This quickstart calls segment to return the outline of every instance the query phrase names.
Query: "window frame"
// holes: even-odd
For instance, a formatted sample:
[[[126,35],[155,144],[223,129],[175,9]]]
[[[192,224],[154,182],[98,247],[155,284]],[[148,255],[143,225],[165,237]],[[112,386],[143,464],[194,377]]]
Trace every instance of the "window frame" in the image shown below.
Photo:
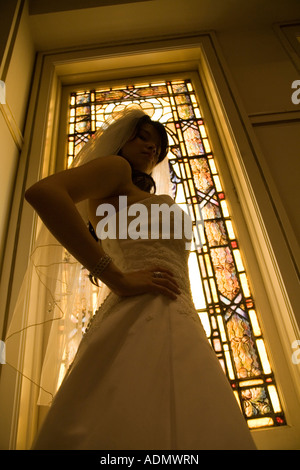
[[[266,193],[262,176],[258,168],[257,160],[260,150],[257,146],[250,124],[228,72],[216,39],[213,33],[205,33],[191,37],[174,37],[148,43],[107,45],[91,49],[85,48],[38,54],[25,134],[25,144],[22,155],[28,166],[23,173],[27,187],[38,179],[58,169],[55,163],[62,131],[59,116],[64,87],[84,83],[98,82],[100,75],[105,81],[109,75],[114,80],[123,80],[131,72],[139,76],[158,76],[162,69],[168,78],[173,73],[179,77],[188,70],[198,75],[197,93],[204,93],[207,110],[203,110],[215,154],[219,155],[220,172],[224,175],[228,173],[233,182],[232,188],[227,181],[225,188],[229,200],[235,200],[234,214],[241,210],[246,225],[238,229],[239,241],[244,250],[248,243],[254,256],[245,263],[250,279],[263,279],[263,291],[256,283],[252,287],[254,297],[261,310],[264,305],[269,304],[263,311],[268,311],[267,317],[260,318],[265,335],[265,340],[272,362],[289,427],[253,431],[260,448],[280,448],[284,431],[293,441],[298,431],[295,414],[300,374],[299,367],[293,367],[291,360],[291,343],[300,336],[296,320],[285,284],[297,285],[291,275],[292,268],[287,255],[283,263],[282,258],[287,252],[279,221],[268,199],[270,195]],[[11,447],[25,448],[34,435],[39,418],[39,410],[31,408],[37,394],[35,387],[24,380],[17,380],[12,387],[15,394],[15,408],[29,418],[20,422],[18,412],[14,414],[11,438]],[[37,218],[24,209],[19,225],[16,229],[16,253],[15,272],[25,266],[24,254],[29,254],[36,228]],[[30,398],[25,404],[21,404],[21,396],[25,392]],[[20,344],[21,349],[32,348],[25,339]],[[16,298],[19,279],[16,279],[12,300]],[[124,70],[124,57],[127,53],[129,60],[128,68]],[[36,370],[40,357],[35,361],[34,357],[32,368]],[[32,233],[31,240],[27,235],[22,241],[22,233]],[[115,65],[115,70],[108,69],[112,60]],[[118,57],[122,58],[120,68],[117,67]],[[140,66],[140,57],[145,58]],[[166,58],[171,56],[167,65]],[[283,322],[285,328],[279,328]]]

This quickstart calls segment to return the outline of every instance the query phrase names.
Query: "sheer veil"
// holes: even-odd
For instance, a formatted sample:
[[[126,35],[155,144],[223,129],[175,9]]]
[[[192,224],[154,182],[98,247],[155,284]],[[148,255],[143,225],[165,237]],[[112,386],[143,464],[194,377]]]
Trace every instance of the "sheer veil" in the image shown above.
[[[109,294],[108,288],[102,284],[97,288],[88,280],[88,272],[67,251],[38,219],[36,236],[28,266],[5,339],[7,363],[27,379],[39,387],[38,405],[50,405],[55,394],[65,374],[75,355],[85,329],[90,319]],[[76,167],[96,158],[116,154],[132,134],[139,119],[146,114],[140,109],[135,109],[113,116],[84,146],[70,167]],[[168,158],[166,157],[153,171],[152,176],[156,184],[156,194],[171,194],[171,188]],[[87,201],[76,205],[86,223],[88,222]],[[41,365],[37,356],[36,351],[42,351],[43,360]]]

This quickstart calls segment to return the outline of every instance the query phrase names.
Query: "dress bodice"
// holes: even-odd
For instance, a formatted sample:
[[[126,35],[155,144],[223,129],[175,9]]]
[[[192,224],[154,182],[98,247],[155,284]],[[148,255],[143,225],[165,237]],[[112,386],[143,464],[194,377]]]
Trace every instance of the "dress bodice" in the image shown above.
[[[153,195],[139,202],[126,207],[109,219],[105,232],[105,238],[103,238],[105,226],[101,236],[103,249],[113,260],[116,265],[124,272],[148,268],[157,266],[168,269],[177,277],[180,287],[189,291],[188,270],[188,260],[192,229],[191,219],[174,201],[169,195]]]
[[[110,228],[103,226],[102,234],[97,232],[98,238],[100,234],[103,249],[111,257],[118,268],[124,272],[146,269],[153,267],[158,267],[170,270],[175,277],[181,292],[174,303],[173,311],[184,315],[195,321],[199,321],[199,317],[195,309],[190,286],[188,262],[192,231],[192,220],[174,201],[169,195],[153,195],[135,204],[128,206],[118,213],[114,219],[110,217]],[[112,308],[120,302],[122,298],[111,292],[97,311],[86,330],[97,329],[105,317],[111,314]],[[159,223],[155,214],[160,209]],[[109,233],[107,237],[103,235],[104,231]],[[142,217],[139,217],[139,211],[143,212]],[[122,230],[125,226],[127,231]]]

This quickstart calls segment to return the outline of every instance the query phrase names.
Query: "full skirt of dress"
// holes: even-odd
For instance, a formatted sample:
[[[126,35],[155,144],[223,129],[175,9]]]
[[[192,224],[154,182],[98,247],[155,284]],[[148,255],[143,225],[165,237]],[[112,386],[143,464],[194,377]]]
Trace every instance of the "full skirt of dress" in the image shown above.
[[[178,300],[172,300],[162,295],[147,294],[120,298],[111,293],[101,309],[101,318],[95,317],[90,328],[84,336],[74,361],[54,400],[32,449],[65,450],[188,450],[256,449],[250,432],[232,392],[230,385],[208,340],[197,313],[186,314],[175,306]]]

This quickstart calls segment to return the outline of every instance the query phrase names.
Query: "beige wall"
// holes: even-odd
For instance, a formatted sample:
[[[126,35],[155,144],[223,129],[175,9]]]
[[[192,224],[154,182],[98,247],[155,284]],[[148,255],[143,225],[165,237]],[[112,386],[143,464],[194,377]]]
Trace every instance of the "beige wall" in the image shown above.
[[[22,10],[22,2],[15,2],[15,11],[6,10],[7,1],[1,10],[1,16],[6,18],[6,24],[8,33],[6,47],[1,49],[0,78],[6,83],[6,104],[0,106],[0,140],[1,144],[0,151],[0,271],[2,269],[0,286],[1,290],[0,299],[0,326],[1,338],[4,337],[7,321],[5,313],[10,282],[10,271],[13,260],[14,240],[18,219],[21,197],[21,191],[22,183],[17,185],[18,171],[20,164],[20,153],[23,147],[23,135],[26,117],[26,113],[35,57],[35,50],[29,28],[27,9]],[[2,406],[1,410],[0,449],[7,449],[9,445],[14,401],[14,393],[16,378],[15,372],[6,365],[2,365],[0,372],[1,376],[0,399]],[[10,7],[14,4],[11,1]]]
[[[0,332],[5,321],[5,296],[9,288],[10,265],[13,258],[13,238],[18,222],[18,208],[22,208],[24,187],[25,163],[19,160],[20,151],[27,142],[23,142],[26,113],[36,51],[101,43],[113,36],[114,40],[134,40],[144,38],[157,39],[166,35],[185,34],[196,31],[215,30],[220,52],[224,59],[222,63],[235,89],[240,113],[250,125],[252,133],[251,143],[255,148],[257,170],[264,181],[264,187],[255,187],[255,175],[249,173],[258,196],[266,190],[280,225],[285,245],[288,247],[289,259],[281,259],[281,247],[269,224],[270,237],[292,305],[298,304],[298,291],[290,289],[288,280],[294,278],[298,247],[296,242],[299,235],[299,222],[295,208],[299,205],[297,173],[299,154],[300,105],[296,106],[291,101],[291,83],[300,76],[272,27],[272,23],[297,19],[297,1],[278,2],[266,0],[262,3],[269,8],[256,9],[255,1],[248,3],[243,13],[242,2],[231,1],[232,10],[219,0],[203,2],[203,10],[199,11],[199,2],[192,0],[157,1],[97,9],[32,16],[28,16],[26,4],[19,23],[16,27],[16,35],[11,57],[4,58],[3,39],[0,43],[1,73],[5,69],[5,80],[7,88],[7,105],[1,108],[0,117],[0,260],[4,260],[4,250],[6,249],[1,281]],[[9,394],[0,390],[0,402],[5,409],[0,428],[0,448],[8,449],[13,411],[13,393]],[[5,379],[13,391],[15,376],[2,366],[1,383]],[[249,169],[254,165],[249,156],[241,147],[241,152]],[[13,29],[16,24],[16,17],[6,10],[8,21]],[[14,219],[10,220],[11,205],[14,204]],[[158,2],[163,7],[157,20]],[[110,15],[109,23],[104,21],[107,11]],[[21,7],[23,2],[18,1],[15,12]],[[183,16],[180,7],[186,5]],[[126,12],[131,14],[125,22]],[[9,244],[5,244],[9,232]]]
[[[278,28],[270,23],[265,28],[254,28],[250,30],[227,31],[217,32],[218,40],[231,76],[236,87],[237,93],[241,98],[240,109],[248,119],[253,131],[252,143],[257,149],[257,168],[261,175],[271,203],[281,228],[288,255],[282,255],[282,245],[275,241],[275,234],[269,229],[270,242],[274,236],[274,250],[283,272],[286,268],[284,281],[300,325],[299,302],[299,293],[295,284],[290,284],[291,275],[296,277],[299,270],[300,255],[299,248],[300,224],[297,208],[299,204],[300,144],[300,104],[294,105],[291,99],[293,81],[300,78],[300,69],[296,67],[284,45],[284,40],[278,32]],[[267,221],[269,214],[263,214]],[[244,155],[246,164],[248,155]],[[260,188],[256,188],[257,196]],[[298,23],[300,32],[300,20]]]
[[[243,103],[246,112],[254,126],[254,130],[262,149],[263,159],[260,163],[272,192],[274,192],[274,186],[280,195],[285,210],[296,235],[300,235],[300,226],[299,219],[296,215],[295,204],[299,197],[296,192],[298,184],[298,175],[296,170],[299,166],[300,148],[300,105],[293,104],[291,99],[292,91],[291,85],[294,80],[299,79],[300,75],[291,61],[270,24],[268,28],[250,31],[227,31],[217,35],[228,66]]]
[[[29,28],[27,10],[24,10],[21,18],[17,18],[20,6],[16,1],[16,6],[15,15],[9,14],[10,23],[11,25],[6,54],[3,52],[1,64],[1,79],[5,82],[6,88],[6,104],[0,106],[0,137],[1,143],[0,158],[0,268],[2,263],[13,195],[15,181],[18,164],[19,155],[23,145],[23,134],[30,87],[32,77],[35,54],[34,47]],[[13,44],[12,54],[9,53],[9,47]]]

